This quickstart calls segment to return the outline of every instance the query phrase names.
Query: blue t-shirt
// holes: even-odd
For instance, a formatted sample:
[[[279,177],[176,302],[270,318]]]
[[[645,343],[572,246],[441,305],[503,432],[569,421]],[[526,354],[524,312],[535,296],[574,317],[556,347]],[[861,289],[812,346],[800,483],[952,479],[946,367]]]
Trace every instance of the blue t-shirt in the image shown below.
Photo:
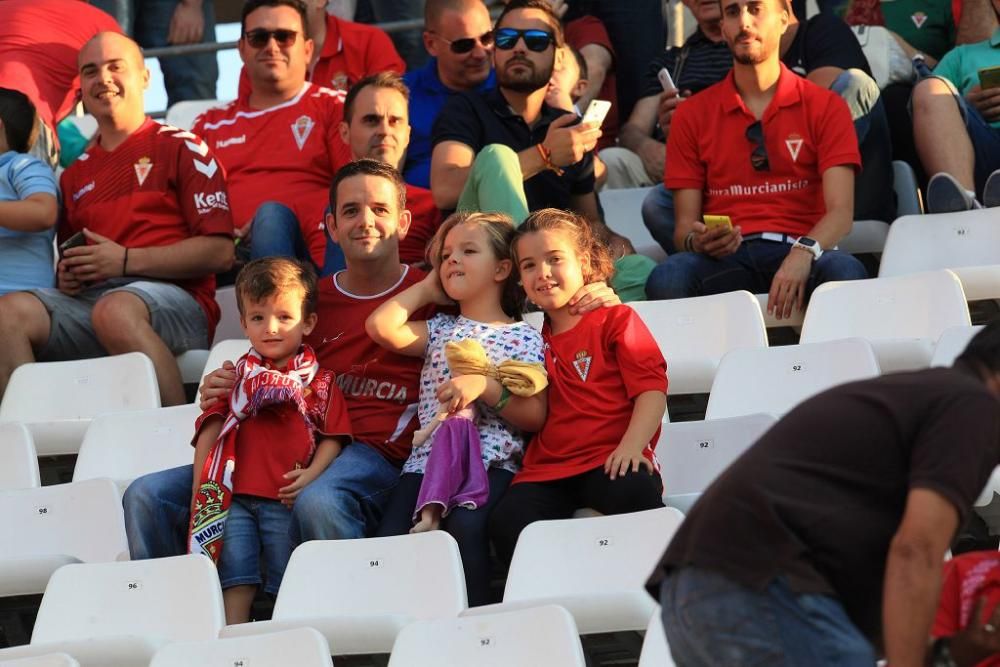
[[[423,68],[408,71],[403,78],[410,92],[409,109],[409,118],[411,133],[403,172],[404,180],[409,184],[429,189],[432,151],[432,132],[435,120],[449,98],[458,92],[447,88],[441,81],[438,75],[436,58],[431,58]],[[489,76],[476,90],[481,92],[495,88],[495,73],[491,70]]]
[[[946,54],[939,62],[934,70],[934,74],[948,79],[958,90],[963,96],[972,88],[980,84],[979,75],[979,70],[1000,65],[1000,29],[996,29],[990,39],[979,42],[957,46]],[[995,121],[990,124],[995,128],[1000,128],[1000,121]]]
[[[54,286],[54,252],[53,243],[55,228],[37,232],[14,231],[3,227],[0,219],[0,294],[25,289]],[[33,156],[12,151],[0,154],[0,201],[19,201],[39,192],[58,197],[58,187],[52,169]]]

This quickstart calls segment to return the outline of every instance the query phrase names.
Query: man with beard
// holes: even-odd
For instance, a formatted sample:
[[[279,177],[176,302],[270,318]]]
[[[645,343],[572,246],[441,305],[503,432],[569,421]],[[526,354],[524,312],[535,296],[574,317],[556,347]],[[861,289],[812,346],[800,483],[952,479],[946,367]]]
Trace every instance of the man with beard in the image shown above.
[[[650,259],[635,254],[628,240],[611,232],[601,220],[594,189],[594,149],[601,133],[596,124],[578,122],[576,114],[551,107],[544,102],[551,74],[566,53],[561,24],[546,0],[512,0],[501,13],[494,29],[494,63],[498,87],[484,94],[462,93],[449,100],[435,124],[431,171],[431,189],[437,206],[443,210],[505,211],[518,225],[533,210],[549,207],[575,211],[590,220],[597,234],[611,243],[616,259],[616,275],[611,284],[623,301],[644,298],[644,283],[653,265]]]
[[[825,281],[865,278],[865,267],[855,258],[834,248],[852,227],[855,171],[860,165],[858,143],[847,105],[839,96],[798,76],[780,61],[780,41],[791,20],[783,0],[723,0],[722,33],[735,59],[729,76],[676,107],[668,140],[665,185],[674,192],[677,222],[674,238],[676,246],[686,251],[671,256],[651,273],[646,289],[650,299],[680,298],[740,290],[769,293],[768,310],[780,319],[790,317],[793,309],[801,310],[809,291]],[[729,223],[707,225],[708,216],[728,216]]]

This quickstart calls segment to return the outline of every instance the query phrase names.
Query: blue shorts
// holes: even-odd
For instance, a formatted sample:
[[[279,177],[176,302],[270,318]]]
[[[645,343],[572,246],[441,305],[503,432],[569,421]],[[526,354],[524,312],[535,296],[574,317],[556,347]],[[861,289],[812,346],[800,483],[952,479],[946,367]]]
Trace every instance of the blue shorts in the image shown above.
[[[935,77],[944,82],[948,87],[957,103],[974,150],[975,159],[974,176],[976,193],[981,198],[986,181],[992,172],[1000,168],[1000,128],[996,128],[984,119],[975,107],[971,105],[949,80],[942,77]]]
[[[244,495],[234,495],[229,510],[224,532],[222,554],[217,567],[222,589],[240,585],[261,585],[264,572],[264,591],[276,595],[292,551],[289,529],[291,522],[291,508],[283,505],[279,501]],[[263,555],[263,568],[260,562]]]

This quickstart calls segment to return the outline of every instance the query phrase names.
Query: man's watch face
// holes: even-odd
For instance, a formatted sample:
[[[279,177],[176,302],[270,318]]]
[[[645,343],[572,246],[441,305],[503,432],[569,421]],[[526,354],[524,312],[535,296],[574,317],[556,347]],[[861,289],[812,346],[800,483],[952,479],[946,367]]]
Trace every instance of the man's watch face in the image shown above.
[[[798,238],[798,243],[804,246],[811,248],[817,245],[817,242],[813,239],[805,236]]]

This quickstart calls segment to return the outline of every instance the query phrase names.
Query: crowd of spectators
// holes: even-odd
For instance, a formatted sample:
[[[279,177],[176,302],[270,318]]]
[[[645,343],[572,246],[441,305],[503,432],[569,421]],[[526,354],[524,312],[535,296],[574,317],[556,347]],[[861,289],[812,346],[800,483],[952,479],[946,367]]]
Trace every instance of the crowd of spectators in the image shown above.
[[[143,111],[149,77],[140,48],[214,41],[213,0],[132,1],[121,25],[106,13],[122,3],[73,0],[0,0],[0,394],[16,368],[27,363],[142,351],[154,362],[163,406],[186,402],[177,355],[211,346],[221,312],[214,298],[217,275],[266,258],[287,257],[297,280],[244,276],[238,284],[241,321],[256,352],[211,374],[203,391],[197,464],[144,476],[129,487],[123,502],[133,559],[188,552],[212,482],[199,468],[266,441],[233,397],[253,377],[295,406],[282,420],[310,414],[311,391],[345,405],[350,419],[315,417],[303,437],[339,436],[306,448],[284,488],[274,472],[288,461],[249,458],[263,485],[237,480],[236,493],[277,500],[289,539],[264,546],[280,560],[300,541],[394,534],[408,529],[424,461],[410,459],[413,432],[432,418],[431,396],[458,409],[478,404],[484,444],[505,438],[481,503],[458,503],[432,522],[455,535],[462,552],[471,604],[490,602],[490,539],[507,562],[526,517],[554,518],[595,502],[610,513],[653,507],[656,430],[663,413],[662,359],[640,319],[621,310],[621,301],[682,298],[739,290],[768,294],[768,309],[780,320],[801,311],[819,283],[868,278],[864,262],[837,248],[859,219],[894,221],[893,158],[908,161],[916,172],[931,214],[1000,206],[1000,0],[854,0],[844,3],[780,0],[682,0],[696,24],[682,45],[665,47],[665,8],[659,0],[507,0],[494,21],[482,0],[375,1],[350,18],[328,13],[326,0],[246,0],[237,48],[243,64],[237,91],[216,91],[215,53],[161,58],[169,101],[234,98],[201,114],[190,129],[160,124]],[[546,366],[550,389],[525,398],[496,381],[428,373],[423,358],[441,363],[445,338],[473,337],[519,360]],[[660,263],[636,252],[625,232],[608,225],[600,191],[643,186],[642,222],[668,257]],[[958,637],[957,652],[981,656],[988,639],[967,629],[984,610],[952,591],[932,630],[935,637]],[[60,147],[56,128],[79,101],[98,131],[78,158],[57,174]],[[266,581],[225,564],[224,586],[238,588],[232,620],[245,620],[256,585],[274,593],[283,568],[268,564]],[[507,297],[526,295],[546,316],[542,336],[516,328]],[[594,391],[621,413],[616,422],[569,431]],[[663,573],[716,563],[693,537],[668,554]],[[422,44],[351,19],[393,20],[423,11]],[[785,570],[791,594],[840,593],[836,584]],[[386,338],[371,327],[403,314],[424,324]],[[996,571],[995,558],[949,568],[948,587],[965,572]],[[266,354],[287,323],[298,353]],[[878,649],[878,622],[857,617],[847,616]],[[612,103],[603,121],[584,118],[594,99]],[[966,498],[939,493],[964,518]],[[976,366],[990,391],[996,367]],[[907,656],[908,643],[897,636],[888,649]],[[903,505],[884,519],[892,529],[902,520]],[[573,453],[559,449],[568,438],[582,439]],[[478,317],[501,334],[475,330]],[[427,396],[420,368],[436,385]]]

